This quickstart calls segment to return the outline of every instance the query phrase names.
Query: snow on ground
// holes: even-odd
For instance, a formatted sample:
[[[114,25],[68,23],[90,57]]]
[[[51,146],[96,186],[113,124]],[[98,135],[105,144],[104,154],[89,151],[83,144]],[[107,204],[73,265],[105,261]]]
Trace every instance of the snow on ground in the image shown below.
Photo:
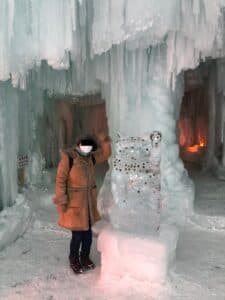
[[[192,169],[190,174],[193,179],[195,183],[196,196],[195,205],[195,214],[192,218],[193,223],[200,226],[200,227],[205,228],[211,230],[220,230],[225,231],[225,180],[219,180],[211,174],[202,172]]]
[[[162,300],[170,299],[174,300],[181,299],[189,300],[200,299],[209,300],[213,299],[220,300],[225,300],[225,231],[221,228],[210,228],[196,222],[202,214],[207,221],[216,214],[218,209],[220,221],[225,223],[225,217],[221,212],[224,207],[225,183],[214,179],[209,175],[197,174],[192,175],[198,184],[196,191],[197,198],[196,203],[196,209],[197,213],[193,219],[180,234],[177,249],[176,269],[172,270],[167,284],[163,286],[157,285],[152,285],[147,282],[138,281],[130,277],[121,278],[119,282],[112,280],[109,285],[100,281],[100,257],[96,250],[96,240],[94,239],[92,256],[97,265],[95,270],[79,276],[74,275],[68,267],[68,249],[70,237],[70,233],[59,228],[56,224],[56,213],[51,201],[50,190],[34,191],[34,195],[30,194],[31,198],[36,197],[41,205],[35,213],[34,221],[25,234],[10,246],[0,252],[0,299],[15,300],[31,299],[62,300],[123,300],[149,300],[153,299]]]
[[[103,283],[99,282],[99,274],[100,270],[99,265],[100,260],[97,252],[93,251],[92,257],[98,266],[94,271],[78,276],[74,275],[68,267],[68,249],[70,236],[69,232],[59,229],[55,224],[55,211],[52,209],[40,209],[36,215],[36,220],[33,225],[24,236],[15,243],[0,253],[0,258],[1,270],[5,270],[1,274],[1,286],[0,299],[53,299],[74,299],[78,300],[89,299],[149,299],[149,289],[153,288],[146,283],[136,282],[130,278],[125,278],[120,283],[112,281],[112,285],[108,286]],[[92,248],[96,250],[96,239]]]
[[[199,172],[193,172],[192,176],[196,184],[196,190],[197,200],[195,205],[195,209],[196,213],[197,213],[210,216],[220,216],[224,217],[225,215],[225,181],[216,179],[212,174],[204,173],[202,173],[200,177],[198,173]]]
[[[193,300],[198,299],[219,299],[225,299],[225,265],[224,256],[225,252],[224,248],[225,244],[225,232],[212,232],[200,230],[193,227],[187,229],[181,233],[178,245],[177,252],[176,274],[173,274],[173,285],[179,296],[170,298],[175,299],[188,299]]]

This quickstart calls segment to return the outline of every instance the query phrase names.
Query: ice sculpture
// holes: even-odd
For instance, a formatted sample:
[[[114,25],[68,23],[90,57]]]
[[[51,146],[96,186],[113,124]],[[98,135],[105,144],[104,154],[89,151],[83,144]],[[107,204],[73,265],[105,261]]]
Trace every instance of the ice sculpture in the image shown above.
[[[115,143],[115,156],[113,160],[113,168],[111,176],[112,184],[112,192],[115,202],[117,208],[114,212],[110,214],[111,222],[116,226],[125,230],[133,232],[143,232],[143,231],[151,233],[155,232],[159,229],[160,209],[160,203],[161,199],[160,190],[160,180],[161,134],[158,132],[153,132],[148,139],[137,137],[133,137],[122,139]]]
[[[121,276],[128,274],[141,280],[156,281],[158,282],[165,281],[168,269],[174,258],[177,240],[177,232],[176,228],[160,223],[161,194],[160,187],[161,132],[155,131],[144,137],[135,137],[123,138],[115,143],[115,155],[113,159],[112,172],[107,174],[105,181],[111,181],[111,191],[108,182],[105,182],[100,192],[99,199],[99,208],[102,214],[109,222],[100,221],[93,229],[99,233],[98,242],[98,248],[101,253],[101,279],[106,280],[112,276]]]

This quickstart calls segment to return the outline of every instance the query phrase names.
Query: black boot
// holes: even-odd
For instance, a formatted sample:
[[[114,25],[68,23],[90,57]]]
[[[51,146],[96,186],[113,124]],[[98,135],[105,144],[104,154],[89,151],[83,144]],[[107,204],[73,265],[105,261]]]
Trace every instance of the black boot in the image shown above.
[[[80,259],[81,264],[85,270],[95,269],[93,268],[95,268],[95,264],[90,260],[89,256],[81,256]]]
[[[71,269],[72,269],[75,274],[79,274],[83,273],[84,270],[80,262],[79,258],[69,258],[70,264]]]

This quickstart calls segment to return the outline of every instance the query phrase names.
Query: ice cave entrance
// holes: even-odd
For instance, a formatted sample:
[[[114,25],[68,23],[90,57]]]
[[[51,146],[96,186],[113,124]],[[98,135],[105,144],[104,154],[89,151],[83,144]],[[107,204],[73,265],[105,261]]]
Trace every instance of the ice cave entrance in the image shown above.
[[[109,132],[107,119],[105,101],[100,94],[92,94],[94,95],[72,96],[74,95],[58,96],[60,95],[54,97],[59,124],[58,130],[59,150],[65,148],[73,146],[77,138],[84,135],[89,134],[97,135],[98,132],[104,132],[107,136]],[[103,163],[103,164],[96,166],[96,175],[97,185],[99,189],[102,184],[103,180],[108,169],[108,162]]]
[[[219,162],[221,159],[223,136],[222,111],[223,99],[223,95],[217,92],[216,86],[217,82],[216,73],[216,60],[209,59],[205,62],[200,64],[196,69],[184,71],[184,95],[182,101],[179,122],[178,120],[179,135],[180,155],[182,159],[187,167],[193,166],[201,169],[211,167],[213,158],[216,158]]]
[[[80,95],[62,95],[46,96],[45,107],[44,113],[38,123],[38,130],[39,134],[38,143],[41,154],[44,159],[46,169],[56,168],[58,165],[60,150],[74,146],[78,137],[88,134],[95,135],[100,131],[108,135],[108,125],[106,113],[105,101],[99,93],[95,94],[78,96]],[[108,168],[108,164],[107,162],[95,167],[96,171],[98,187],[100,187]],[[26,182],[26,168],[22,164],[18,171],[18,181],[20,189]],[[44,131],[46,135],[42,135]]]
[[[59,147],[61,148],[70,147],[74,145],[75,141],[79,136],[87,134],[96,134],[100,131],[104,131],[104,133],[108,134],[108,127],[106,114],[105,103],[100,94],[93,94],[95,95],[74,96],[70,95],[64,96],[55,96],[54,99],[56,104],[56,108],[59,124],[58,139],[59,137]]]

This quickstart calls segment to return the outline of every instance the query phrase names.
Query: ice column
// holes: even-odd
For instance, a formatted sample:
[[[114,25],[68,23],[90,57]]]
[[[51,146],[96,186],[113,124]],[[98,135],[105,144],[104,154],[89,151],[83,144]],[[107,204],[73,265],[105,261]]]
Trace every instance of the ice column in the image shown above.
[[[169,89],[161,80],[153,80],[148,88],[151,101],[153,108],[155,118],[155,122],[156,129],[162,133],[162,150],[161,173],[161,190],[163,197],[162,211],[163,217],[169,222],[182,224],[185,222],[186,216],[191,215],[193,210],[194,192],[194,187],[192,182],[189,178],[187,173],[179,156],[179,147],[176,134],[177,130],[176,126],[177,110],[179,111],[179,101],[181,100],[176,98],[176,94]]]
[[[225,166],[225,98],[223,94],[222,110],[222,140],[223,144],[222,157],[222,164],[224,168]]]
[[[17,193],[17,164],[18,142],[18,100],[15,91],[11,88],[10,83],[6,82],[7,83],[0,83],[0,210],[8,206],[12,206],[15,201]]]

